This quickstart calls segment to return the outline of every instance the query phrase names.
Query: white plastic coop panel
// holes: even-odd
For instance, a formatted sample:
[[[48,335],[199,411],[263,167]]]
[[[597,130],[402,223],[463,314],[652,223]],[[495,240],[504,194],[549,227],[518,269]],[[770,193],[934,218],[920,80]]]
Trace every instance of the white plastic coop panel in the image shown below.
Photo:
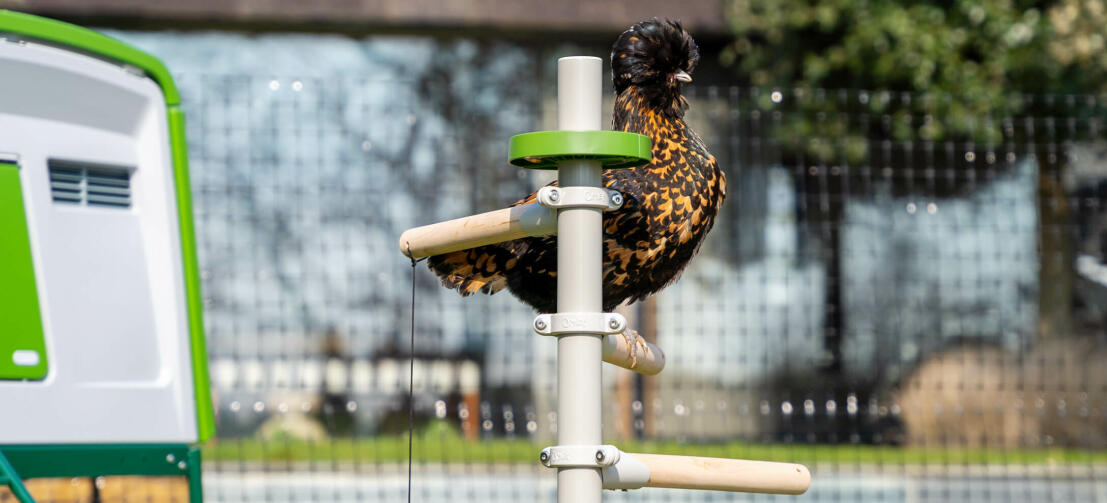
[[[178,223],[164,99],[156,83],[110,63],[57,48],[29,43],[0,42],[0,153],[17,155],[50,365],[44,381],[0,381],[0,443],[195,442],[197,434]],[[51,168],[56,182],[52,191]]]

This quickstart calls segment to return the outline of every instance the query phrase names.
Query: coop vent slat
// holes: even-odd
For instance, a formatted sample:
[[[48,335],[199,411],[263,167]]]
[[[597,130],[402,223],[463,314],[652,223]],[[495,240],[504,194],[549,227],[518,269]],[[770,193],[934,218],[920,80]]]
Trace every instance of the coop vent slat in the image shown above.
[[[124,168],[92,168],[64,166],[51,163],[49,171],[52,199],[56,202],[120,208],[131,207],[130,171]]]

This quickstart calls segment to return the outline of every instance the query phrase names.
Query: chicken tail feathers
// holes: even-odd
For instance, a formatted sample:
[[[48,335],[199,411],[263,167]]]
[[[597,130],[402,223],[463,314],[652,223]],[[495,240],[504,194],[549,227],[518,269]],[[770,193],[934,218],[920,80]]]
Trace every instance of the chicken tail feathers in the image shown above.
[[[429,257],[427,266],[438,276],[445,287],[457,290],[463,297],[477,293],[494,294],[507,287],[507,270],[514,266],[515,258],[513,254],[504,248],[494,245],[491,245]]]

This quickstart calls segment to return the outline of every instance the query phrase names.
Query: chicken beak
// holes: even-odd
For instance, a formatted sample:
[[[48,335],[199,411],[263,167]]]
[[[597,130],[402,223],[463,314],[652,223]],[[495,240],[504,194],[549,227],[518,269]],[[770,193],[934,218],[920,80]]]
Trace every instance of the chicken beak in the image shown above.
[[[689,83],[693,81],[689,74],[682,70],[678,70],[674,75],[675,80],[685,83]]]

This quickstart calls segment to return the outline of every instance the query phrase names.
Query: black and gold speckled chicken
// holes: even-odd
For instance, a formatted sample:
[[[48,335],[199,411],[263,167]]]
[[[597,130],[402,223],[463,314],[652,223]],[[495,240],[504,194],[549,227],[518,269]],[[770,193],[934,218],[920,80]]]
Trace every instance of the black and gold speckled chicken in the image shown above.
[[[638,168],[607,170],[602,174],[605,187],[622,192],[625,202],[620,209],[604,213],[603,310],[610,311],[624,301],[638,301],[674,282],[698,250],[715,219],[726,192],[725,177],[697,134],[682,119],[689,104],[681,94],[681,85],[688,82],[699,57],[697,45],[678,22],[653,19],[636,24],[620,36],[613,46],[611,61],[616,98],[612,129],[648,135],[652,141],[652,163]],[[428,266],[441,278],[443,285],[468,295],[478,292],[493,294],[507,287],[514,295],[543,314],[556,311],[556,236],[526,238],[430,257]],[[513,205],[533,203],[537,195],[533,194]]]

